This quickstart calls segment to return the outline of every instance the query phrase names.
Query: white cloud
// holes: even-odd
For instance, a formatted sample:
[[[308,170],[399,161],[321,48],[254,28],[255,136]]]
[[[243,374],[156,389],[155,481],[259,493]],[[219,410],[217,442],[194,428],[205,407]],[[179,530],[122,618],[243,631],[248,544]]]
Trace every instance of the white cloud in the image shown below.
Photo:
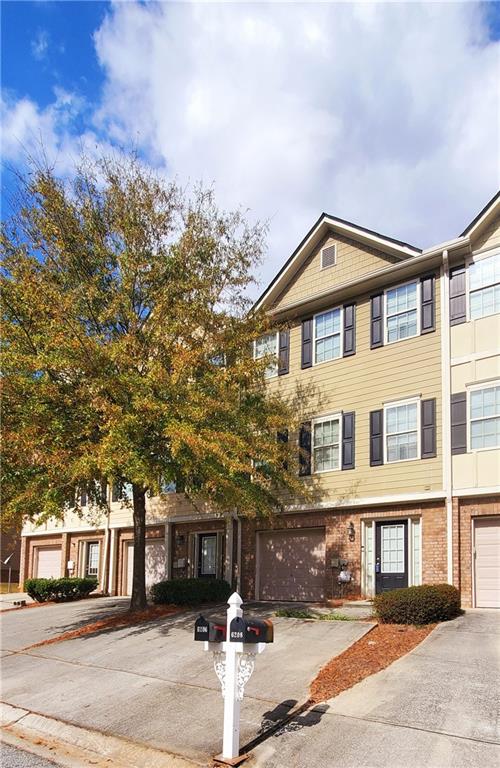
[[[252,215],[271,220],[269,257],[263,271],[264,280],[271,278],[322,210],[424,247],[458,234],[493,193],[499,182],[499,104],[498,71],[500,43],[489,42],[482,3],[344,4],[116,3],[95,35],[96,51],[106,79],[93,120],[96,134],[122,144],[138,143],[155,163],[182,180],[214,182],[222,205],[250,207]],[[19,102],[10,118],[9,136],[26,125],[44,127],[57,147],[73,142],[68,111],[60,96],[51,108],[40,112],[33,103]]]
[[[49,39],[48,32],[42,29],[37,31],[35,38],[31,42],[31,51],[34,58],[39,61],[43,60],[46,57],[48,49]]]

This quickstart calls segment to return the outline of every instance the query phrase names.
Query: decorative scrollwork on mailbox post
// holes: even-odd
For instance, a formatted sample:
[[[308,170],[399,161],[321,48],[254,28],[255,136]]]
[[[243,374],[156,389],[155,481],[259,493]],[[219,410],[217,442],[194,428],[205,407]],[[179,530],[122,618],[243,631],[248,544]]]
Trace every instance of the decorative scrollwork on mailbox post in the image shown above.
[[[263,652],[267,644],[273,641],[273,625],[269,620],[243,619],[242,602],[241,597],[234,592],[229,599],[226,620],[218,619],[207,620],[201,614],[195,624],[195,640],[203,640],[205,651],[212,651],[214,668],[221,685],[221,690],[224,701],[223,753],[215,758],[219,762],[235,765],[247,756],[239,756],[239,735],[240,703],[243,699],[245,687],[254,670],[257,655]]]

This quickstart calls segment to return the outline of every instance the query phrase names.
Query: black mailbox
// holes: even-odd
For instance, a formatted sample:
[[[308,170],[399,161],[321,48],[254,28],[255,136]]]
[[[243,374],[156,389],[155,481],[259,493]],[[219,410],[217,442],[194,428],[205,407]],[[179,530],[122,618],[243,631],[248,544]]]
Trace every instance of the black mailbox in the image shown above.
[[[215,619],[207,620],[201,614],[195,622],[195,632],[194,637],[195,641],[221,642],[226,640],[226,622],[222,619]]]
[[[270,620],[266,620],[237,617],[231,621],[230,628],[230,642],[257,643],[269,643],[273,642],[273,625]]]

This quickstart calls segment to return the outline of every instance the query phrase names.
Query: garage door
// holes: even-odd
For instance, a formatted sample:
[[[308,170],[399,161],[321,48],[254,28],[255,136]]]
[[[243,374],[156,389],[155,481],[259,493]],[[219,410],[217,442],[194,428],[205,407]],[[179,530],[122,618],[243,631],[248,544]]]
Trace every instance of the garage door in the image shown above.
[[[148,590],[155,583],[165,578],[165,546],[164,541],[147,541],[145,551],[145,567],[146,589]],[[126,593],[128,595],[132,594],[133,571],[134,548],[133,544],[128,544],[126,560],[127,564]]]
[[[500,608],[500,518],[483,519],[474,520],[475,544],[475,583],[476,607]]]
[[[59,578],[61,574],[61,547],[39,547],[37,550],[37,565],[36,569],[38,578]]]
[[[304,601],[320,601],[324,599],[325,579],[325,533],[323,529],[309,529],[298,531],[272,531],[258,533],[258,561],[257,598],[263,600]]]

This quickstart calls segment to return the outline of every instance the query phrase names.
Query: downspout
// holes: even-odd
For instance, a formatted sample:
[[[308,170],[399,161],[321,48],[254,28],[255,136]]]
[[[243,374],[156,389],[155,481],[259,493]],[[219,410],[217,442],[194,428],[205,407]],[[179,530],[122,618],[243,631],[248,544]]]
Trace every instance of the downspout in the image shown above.
[[[110,572],[110,506],[108,498],[108,489],[106,485],[105,494],[106,492],[106,517],[105,526],[104,549],[104,561],[102,587],[101,587],[103,594],[109,594]]]
[[[443,483],[445,492],[447,544],[447,582],[453,585],[453,513],[452,488],[451,422],[450,414],[451,404],[451,343],[450,339],[449,282],[449,267],[448,250],[444,249],[442,254],[443,264],[442,274],[441,309],[441,339],[442,347],[441,356],[442,378],[442,436],[443,444],[442,448],[443,462]]]
[[[238,515],[237,520],[237,552],[236,575],[237,573],[236,582],[236,591],[241,595],[241,566],[242,544],[242,530],[241,519]]]

